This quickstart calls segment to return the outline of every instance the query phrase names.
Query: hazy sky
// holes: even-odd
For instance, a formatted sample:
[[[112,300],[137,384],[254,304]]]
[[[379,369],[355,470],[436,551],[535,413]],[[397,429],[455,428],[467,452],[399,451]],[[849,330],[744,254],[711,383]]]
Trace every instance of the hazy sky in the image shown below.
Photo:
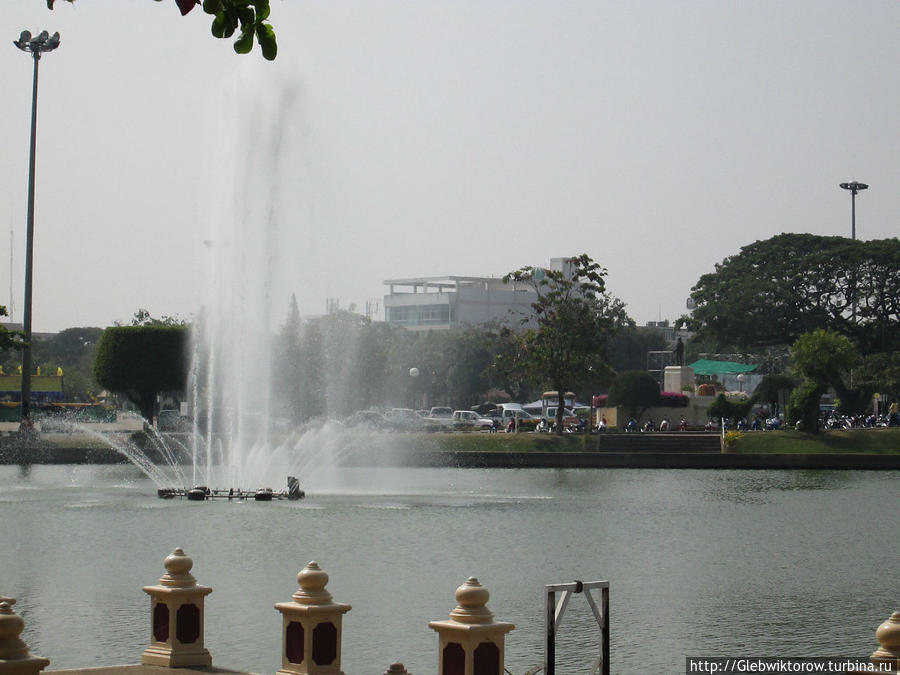
[[[278,216],[297,236],[281,246],[282,260],[291,262],[271,290],[273,306],[285,308],[293,291],[303,313],[321,314],[329,297],[348,305],[382,298],[387,278],[447,275],[500,275],[524,265],[547,265],[549,258],[586,252],[608,269],[607,285],[639,323],[682,315],[692,284],[740,246],[787,231],[850,236],[850,195],[837,184],[856,179],[871,184],[857,199],[857,234],[862,239],[894,237],[900,232],[900,5],[896,0],[726,1],[406,0],[272,0],[271,20],[280,44],[276,62],[234,54],[230,42],[210,37],[210,20],[199,7],[182,19],[173,0],[60,0],[51,12],[43,0],[2,0],[0,140],[0,299],[21,322],[32,60],[12,45],[22,29],[60,31],[61,47],[40,61],[33,329],[43,331],[127,321],[138,307],[189,319],[204,302],[201,281],[218,218],[259,208],[248,193],[277,185]],[[254,141],[261,130],[270,135],[276,118],[279,154],[274,177],[257,167],[244,177],[238,137]]]

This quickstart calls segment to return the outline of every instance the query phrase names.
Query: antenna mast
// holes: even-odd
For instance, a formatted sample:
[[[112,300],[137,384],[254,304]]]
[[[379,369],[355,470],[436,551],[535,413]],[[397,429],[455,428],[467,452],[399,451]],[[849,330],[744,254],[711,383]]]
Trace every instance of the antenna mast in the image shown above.
[[[10,217],[10,231],[9,254],[9,303],[8,312],[9,322],[13,321],[14,306],[13,301],[13,266],[14,262],[13,229],[13,221]]]

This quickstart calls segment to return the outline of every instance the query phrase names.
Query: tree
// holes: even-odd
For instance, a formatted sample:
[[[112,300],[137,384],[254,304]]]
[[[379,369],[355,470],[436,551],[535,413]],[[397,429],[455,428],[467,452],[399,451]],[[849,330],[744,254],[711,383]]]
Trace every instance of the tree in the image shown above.
[[[655,378],[645,370],[631,370],[619,374],[610,391],[610,398],[615,405],[628,408],[631,417],[638,419],[647,408],[658,404],[660,400],[660,388]]]
[[[611,342],[612,368],[619,373],[631,370],[647,369],[647,353],[651,351],[668,351],[669,346],[663,334],[655,330],[629,325],[618,335],[613,338]]]
[[[376,322],[367,324],[360,337],[358,348],[359,358],[359,371],[361,376],[357,391],[358,395],[356,409],[367,409],[382,404],[387,398],[390,346],[395,339],[395,334],[401,330],[391,326],[385,322]]]
[[[22,334],[17,331],[10,331],[6,328],[0,325],[0,351],[11,349],[21,349],[24,345]],[[7,310],[5,306],[0,305],[0,316],[7,316]]]
[[[696,306],[691,315],[680,320],[717,351],[731,347],[746,351],[774,345],[790,345],[801,335],[820,328],[831,330],[853,339],[864,353],[885,352],[900,348],[900,239],[863,242],[839,237],[786,233],[742,247],[741,252],[716,265],[715,272],[702,276],[691,292]]]
[[[832,331],[818,329],[813,332],[801,335],[790,349],[795,371],[798,375],[822,385],[829,386],[842,385],[843,376],[851,370],[859,360],[859,355],[855,346],[849,339]]]
[[[61,368],[65,376],[65,391],[66,399],[71,402],[91,402],[99,389],[93,378],[93,367],[98,345],[103,329],[94,327],[76,327],[63,330],[47,339],[35,341],[33,347],[33,363],[39,365],[44,373],[51,374]]]
[[[888,401],[900,398],[900,350],[890,353],[871,354],[863,358],[858,367],[854,368],[853,375],[854,383],[868,388],[873,392],[878,392]]]
[[[326,359],[325,344],[320,324],[316,321],[309,321],[303,327],[302,336],[299,352],[300,365],[299,394],[298,409],[301,417],[296,421],[307,420],[324,416],[328,410],[328,404],[326,375],[329,371]]]
[[[496,337],[493,360],[489,367],[489,376],[493,386],[505,392],[514,400],[531,400],[540,395],[540,388],[533,385],[532,379],[528,372],[521,334],[506,326],[502,326]]]
[[[408,385],[415,388],[416,405],[422,405],[423,399],[427,405],[446,405],[456,408],[469,408],[481,402],[484,394],[489,389],[492,375],[491,366],[497,353],[495,346],[498,339],[496,334],[488,327],[467,325],[444,331],[427,331],[411,333],[406,347],[396,353],[398,358],[395,367],[398,372],[408,372],[409,367],[417,367],[420,375]]]
[[[805,380],[792,391],[787,411],[789,424],[796,425],[801,429],[813,433],[818,432],[819,404],[824,388],[811,380]]]
[[[301,353],[302,323],[295,295],[292,293],[287,317],[274,342],[272,365],[272,380],[275,397],[282,407],[279,413],[288,415],[293,420],[302,420],[302,362]]]
[[[215,16],[212,23],[212,34],[218,38],[230,38],[240,24],[240,33],[234,44],[235,53],[246,54],[253,49],[254,37],[258,40],[264,59],[273,60],[277,57],[277,43],[273,28],[266,22],[270,13],[269,0],[203,0],[202,5],[204,13]],[[200,0],[174,0],[183,16],[193,10],[196,5],[201,4]],[[55,0],[47,0],[48,9],[54,9]],[[66,0],[71,3],[75,0]]]
[[[185,321],[175,316],[164,315],[160,318],[156,318],[151,315],[149,311],[143,308],[139,308],[134,314],[131,321],[131,326],[185,326]],[[118,321],[114,324],[117,326],[121,325]]]
[[[503,280],[531,284],[537,295],[537,300],[532,303],[533,316],[522,319],[525,330],[519,336],[520,343],[519,360],[521,366],[535,378],[548,382],[552,388],[561,393],[575,389],[598,374],[611,372],[608,365],[608,341],[621,327],[617,322],[617,315],[610,315],[609,309],[615,305],[605,294],[604,270],[587,255],[583,254],[566,260],[566,270],[543,270],[528,266],[507,274]],[[557,407],[557,433],[563,433],[564,405]]]
[[[900,350],[900,275],[900,239],[890,239],[866,242],[863,256],[854,262],[858,263],[855,273],[858,323],[851,335],[859,345],[863,354],[882,353]]]
[[[830,386],[836,390],[844,406],[852,405],[857,397],[844,382],[844,376],[859,362],[859,355],[855,346],[848,338],[833,331],[818,329],[798,337],[791,349],[791,355],[796,373],[805,379],[802,385],[796,388],[792,394],[789,415],[792,422],[802,421],[805,429],[811,432],[817,431],[818,404],[822,394]]]
[[[831,386],[838,395],[841,411],[850,414],[863,413],[875,390],[871,383],[851,381],[850,372],[861,362],[859,353],[852,340],[834,332],[821,329],[801,336],[790,350],[794,361],[795,369],[799,374],[823,388]]]
[[[327,413],[331,415],[346,416],[369,405],[367,401],[361,400],[366,390],[364,382],[379,375],[379,366],[375,364],[364,365],[363,357],[370,357],[372,352],[362,352],[363,337],[371,328],[371,321],[366,317],[349,310],[338,310],[331,312],[315,321],[321,333],[321,352],[324,362],[322,375]]]
[[[719,418],[731,421],[736,424],[737,420],[746,418],[754,403],[756,397],[740,400],[729,399],[723,394],[719,394],[707,410],[707,414],[713,418]]]
[[[779,374],[766,375],[754,391],[754,398],[769,405],[773,413],[777,413],[779,406],[779,401],[786,400],[797,385],[797,381],[793,378],[787,375]]]
[[[87,352],[98,343],[103,332],[103,328],[93,327],[76,327],[64,329],[47,340],[35,344],[35,352],[39,354],[41,359],[69,369],[79,363]]]
[[[94,378],[102,386],[112,391],[125,394],[139,409],[142,416],[148,423],[152,423],[157,394],[166,391],[179,391],[184,389],[187,376],[187,329],[183,326],[149,326],[120,326],[107,328],[101,336],[94,367]]]

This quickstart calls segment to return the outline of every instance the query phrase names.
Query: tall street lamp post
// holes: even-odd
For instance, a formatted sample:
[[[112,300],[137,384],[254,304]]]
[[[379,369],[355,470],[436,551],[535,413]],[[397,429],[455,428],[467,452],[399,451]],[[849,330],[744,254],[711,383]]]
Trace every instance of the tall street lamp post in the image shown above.
[[[841,183],[840,188],[851,191],[851,199],[852,203],[851,212],[851,227],[852,239],[856,240],[855,213],[855,201],[858,191],[868,189],[869,185],[856,181]]]
[[[35,166],[37,115],[38,70],[38,63],[43,53],[55,50],[59,46],[60,38],[58,31],[51,36],[45,30],[35,37],[27,30],[22,32],[19,39],[13,42],[19,49],[32,54],[34,66],[33,73],[32,106],[27,216],[25,273],[25,292],[23,322],[25,343],[22,360],[21,405],[21,425],[26,429],[31,427],[30,412],[31,386],[32,294],[32,276],[34,208]]]
[[[855,242],[856,237],[855,216],[855,201],[857,193],[862,190],[868,189],[869,185],[856,181],[841,183],[840,188],[851,191],[851,232],[852,238]],[[852,308],[852,323],[856,326],[856,300],[855,295],[856,291],[855,286],[855,273],[851,280]]]

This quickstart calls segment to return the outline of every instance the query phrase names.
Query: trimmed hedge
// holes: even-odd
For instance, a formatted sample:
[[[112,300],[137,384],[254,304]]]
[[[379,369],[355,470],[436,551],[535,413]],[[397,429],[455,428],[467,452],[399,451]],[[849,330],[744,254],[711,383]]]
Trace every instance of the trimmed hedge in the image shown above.
[[[112,391],[125,394],[139,407],[144,418],[151,422],[156,395],[160,392],[184,389],[187,376],[187,329],[183,326],[151,326],[128,326],[106,328],[101,337],[94,365],[94,378],[100,385]]]

